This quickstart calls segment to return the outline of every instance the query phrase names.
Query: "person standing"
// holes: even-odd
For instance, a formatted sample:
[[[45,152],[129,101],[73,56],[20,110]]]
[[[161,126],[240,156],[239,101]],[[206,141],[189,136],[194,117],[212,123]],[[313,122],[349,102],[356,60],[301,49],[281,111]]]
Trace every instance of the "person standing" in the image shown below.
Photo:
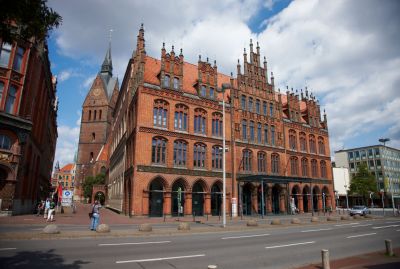
[[[48,213],[50,206],[50,200],[48,197],[45,202],[44,211],[44,219],[48,218]]]
[[[53,200],[52,202],[51,200],[50,204],[50,208],[49,206],[47,221],[52,221],[50,222],[54,221],[55,209],[56,205]]]
[[[92,206],[92,212],[91,223],[90,230],[94,231],[96,230],[99,223],[100,213],[99,215],[99,210],[101,207],[101,205],[98,200],[95,200],[94,204]]]

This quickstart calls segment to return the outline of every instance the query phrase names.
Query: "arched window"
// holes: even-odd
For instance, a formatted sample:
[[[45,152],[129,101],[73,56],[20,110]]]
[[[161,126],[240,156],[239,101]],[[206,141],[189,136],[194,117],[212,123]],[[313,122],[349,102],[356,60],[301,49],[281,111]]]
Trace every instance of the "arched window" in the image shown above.
[[[253,112],[253,99],[254,98],[250,97],[248,99],[248,111]]]
[[[256,113],[259,114],[260,114],[260,100],[258,99],[256,99]]]
[[[214,94],[215,96],[215,92],[214,88],[210,87],[209,96],[212,100],[213,99],[215,98]]]
[[[223,119],[222,114],[218,113],[213,113],[212,116],[212,136],[222,136],[223,130]]]
[[[247,96],[243,95],[241,97],[241,108],[242,110],[246,110],[246,97]]]
[[[311,176],[314,177],[318,177],[317,165],[317,161],[314,159],[312,159],[311,162]]]
[[[178,104],[175,108],[175,115],[174,124],[175,130],[187,131],[187,125],[188,111],[188,107],[182,104]]]
[[[15,53],[13,65],[13,69],[19,72],[21,72],[21,69],[23,60],[24,52],[25,52],[24,48],[20,47],[18,47]]]
[[[174,89],[177,90],[179,89],[179,78],[174,77]]]
[[[206,116],[207,114],[205,110],[204,109],[196,108],[194,111],[194,132],[200,134],[206,134]]]
[[[247,140],[247,122],[246,120],[242,120],[242,140]]]
[[[99,110],[99,120],[101,120],[102,116],[102,110]]]
[[[307,149],[306,134],[304,132],[300,132],[299,136],[300,144],[300,151],[305,152],[307,151]]]
[[[266,172],[266,156],[265,152],[258,152],[257,156],[258,166],[258,172]]]
[[[212,149],[212,168],[217,169],[222,169],[222,147],[220,146],[213,146]]]
[[[279,174],[279,168],[280,164],[279,155],[274,153],[274,154],[271,155],[271,172],[274,174]]]
[[[164,78],[164,83],[163,84],[164,88],[169,88],[170,86],[170,76],[169,75],[165,75]]]
[[[206,97],[206,86],[205,85],[201,85],[201,89],[200,94],[202,97]]]
[[[309,138],[310,153],[314,153],[315,155],[316,151],[316,142],[315,137],[314,135],[310,135]]]
[[[273,145],[274,147],[275,143],[275,126],[271,126],[271,145]]]
[[[250,150],[245,149],[242,153],[243,154],[242,156],[243,170],[246,171],[252,171],[252,152]]]
[[[88,161],[93,162],[94,160],[94,156],[93,152],[90,152],[90,160]]]
[[[160,100],[155,100],[153,106],[153,125],[157,127],[167,128],[167,120],[168,108],[168,104],[166,101],[162,100],[158,99]]]
[[[253,141],[255,140],[254,125],[254,121],[250,121],[250,141],[254,142]]]
[[[260,145],[262,142],[262,125],[263,124],[259,123],[257,125],[257,141]]]
[[[325,161],[321,161],[320,163],[320,167],[321,177],[323,178],[327,178],[327,172],[326,163]]]
[[[94,110],[94,117],[93,119],[95,122],[97,114],[97,110]]]
[[[1,102],[4,90],[4,84],[1,80],[0,83],[0,105],[1,103]]]
[[[96,138],[95,134],[96,133],[92,132],[92,142],[94,142]]]
[[[267,108],[267,102],[263,101],[263,115],[267,116],[268,115]]]
[[[308,159],[306,158],[302,158],[301,162],[302,170],[302,176],[304,177],[308,177]]]
[[[324,155],[325,155],[325,149],[324,138],[322,137],[318,137],[318,144],[319,154]]]
[[[205,145],[201,143],[196,143],[194,146],[194,150],[193,161],[194,167],[203,168],[205,168],[206,154],[206,145]]]
[[[266,125],[268,124],[264,125],[264,144],[269,144],[269,138],[268,131],[269,133],[268,129],[268,125]]]
[[[88,119],[88,121],[91,121],[91,116],[92,112],[93,111],[89,110]]]
[[[292,157],[290,158],[291,170],[291,175],[296,176],[298,175],[298,158],[296,157]]]
[[[274,104],[272,103],[270,103],[270,116],[273,117],[274,115]]]
[[[152,163],[161,164],[165,164],[166,156],[166,139],[165,139],[161,137],[156,137],[152,139]]]
[[[290,131],[289,129],[289,146],[291,150],[295,150],[297,149],[296,132],[296,131],[291,129]]]
[[[3,66],[7,67],[8,66],[11,53],[12,45],[8,43],[3,43],[1,44],[0,57],[0,65]]]
[[[174,166],[186,166],[187,152],[187,145],[186,141],[180,140],[176,140],[174,143],[174,154],[173,158],[174,162]]]
[[[16,86],[12,85],[9,88],[6,102],[5,109],[6,112],[11,114],[14,113],[16,100],[17,93],[17,89]]]
[[[0,149],[9,150],[11,149],[11,140],[7,135],[1,134],[0,135]]]

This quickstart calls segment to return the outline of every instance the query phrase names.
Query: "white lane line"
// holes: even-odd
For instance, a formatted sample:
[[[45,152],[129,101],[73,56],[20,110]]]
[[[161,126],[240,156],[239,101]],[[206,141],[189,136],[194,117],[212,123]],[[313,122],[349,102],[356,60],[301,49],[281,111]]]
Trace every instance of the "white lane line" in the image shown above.
[[[372,227],[372,229],[381,229],[395,227],[399,227],[400,225],[388,225],[386,226],[380,226],[376,227],[378,226]]]
[[[169,243],[172,241],[156,241],[154,242],[138,242],[122,243],[110,243],[98,244],[98,246],[113,246],[130,245],[139,245],[154,244],[158,244]]]
[[[400,230],[396,230],[398,233]]]
[[[270,249],[279,248],[293,246],[301,245],[312,244],[316,242],[314,241],[309,241],[309,242],[293,243],[294,244],[281,245],[273,246],[265,247],[266,249]]]
[[[231,239],[247,238],[256,237],[268,236],[271,234],[258,234],[256,235],[247,235],[243,236],[227,237],[221,238],[222,240]]]
[[[332,228],[323,228],[325,229],[320,229],[308,230],[300,231],[303,233],[312,232],[325,231],[332,230]]]
[[[43,230],[43,228],[35,228],[33,229],[30,230],[36,231]]]
[[[337,227],[345,226],[356,225],[360,223],[349,223],[347,224],[340,224],[334,225]]]
[[[360,225],[350,226],[354,228],[357,227],[363,227],[370,226],[373,224],[362,224]]]
[[[203,257],[206,255],[204,254],[200,254],[196,255],[181,256],[171,257],[158,258],[148,259],[144,259],[134,260],[120,261],[116,261],[117,264],[126,263],[144,262],[157,261],[167,260],[178,259],[192,258],[199,257]]]
[[[16,250],[16,248],[0,248],[0,251],[12,250]]]
[[[387,224],[389,224],[400,223],[400,221],[392,221],[388,222],[384,222]]]
[[[345,237],[349,239],[350,238],[362,237],[365,236],[374,235],[377,233],[371,233],[367,234],[364,234],[351,236]]]

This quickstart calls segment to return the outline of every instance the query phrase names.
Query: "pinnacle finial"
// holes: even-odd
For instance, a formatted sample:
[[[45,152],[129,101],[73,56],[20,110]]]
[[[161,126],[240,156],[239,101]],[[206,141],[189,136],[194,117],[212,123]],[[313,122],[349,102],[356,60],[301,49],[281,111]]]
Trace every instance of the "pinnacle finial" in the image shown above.
[[[165,49],[165,42],[163,42],[162,45],[162,49]]]
[[[238,66],[240,64],[240,60],[238,59],[237,63],[238,61]]]
[[[172,52],[174,52],[174,45],[172,45]]]
[[[209,61],[209,58],[207,56],[206,60],[208,64]]]
[[[140,30],[144,30],[143,29],[144,24],[142,23],[141,22],[141,26]]]

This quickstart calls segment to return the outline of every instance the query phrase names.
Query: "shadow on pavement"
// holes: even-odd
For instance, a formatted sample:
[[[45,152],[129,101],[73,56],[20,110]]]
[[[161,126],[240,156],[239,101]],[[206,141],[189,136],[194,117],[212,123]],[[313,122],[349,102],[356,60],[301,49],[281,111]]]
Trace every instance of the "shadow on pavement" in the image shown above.
[[[392,262],[394,263],[390,263],[378,265],[368,265],[370,266],[366,265],[365,268],[368,269],[396,269],[400,268],[400,262]]]
[[[53,249],[44,252],[40,251],[29,251],[19,252],[11,257],[1,257],[0,260],[1,268],[4,269],[12,268],[15,269],[23,269],[28,268],[33,269],[38,268],[45,269],[43,268],[64,269],[77,269],[81,268],[81,265],[90,263],[91,262],[80,261],[82,260],[75,261],[71,264],[64,264],[64,259],[59,255],[54,253]]]

